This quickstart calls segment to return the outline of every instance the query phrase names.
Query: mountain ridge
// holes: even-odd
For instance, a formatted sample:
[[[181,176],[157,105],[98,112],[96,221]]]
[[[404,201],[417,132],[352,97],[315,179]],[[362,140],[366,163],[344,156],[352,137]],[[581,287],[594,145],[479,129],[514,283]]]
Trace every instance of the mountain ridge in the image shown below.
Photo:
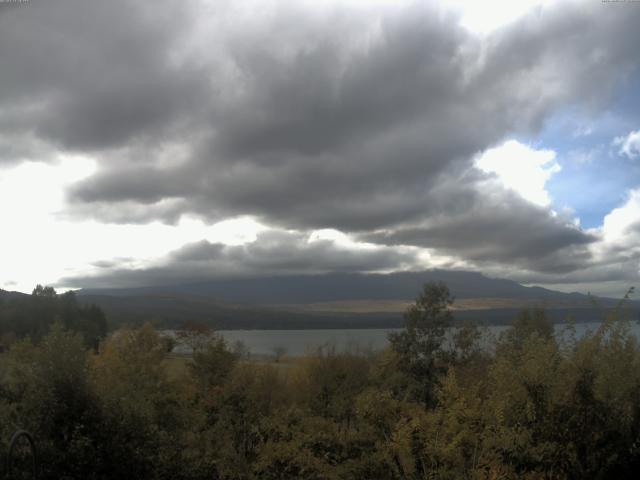
[[[337,273],[317,275],[297,275],[226,279],[178,285],[112,289],[89,289],[77,291],[79,298],[98,304],[112,318],[124,321],[152,319],[162,324],[175,326],[187,319],[209,324],[218,329],[249,329],[356,328],[379,328],[398,327],[402,325],[402,312],[419,294],[424,283],[431,281],[444,281],[456,299],[453,306],[454,320],[459,321],[471,320],[486,324],[509,324],[524,307],[543,306],[552,322],[561,322],[571,315],[581,322],[601,321],[603,312],[594,307],[593,299],[584,294],[560,292],[539,287],[527,287],[511,280],[490,278],[478,272],[443,270],[431,270],[421,272],[399,272],[388,274],[369,274]],[[598,298],[599,304],[609,310],[618,300],[607,298]],[[640,311],[640,303],[633,302],[634,311]]]
[[[171,294],[190,295],[225,301],[247,304],[288,304],[359,300],[412,300],[418,295],[424,283],[431,281],[442,281],[448,285],[455,298],[511,298],[537,300],[569,299],[576,300],[586,300],[588,296],[577,292],[569,293],[560,292],[536,286],[528,287],[511,280],[488,277],[479,272],[446,270],[427,270],[419,272],[399,272],[383,274],[336,273],[313,275],[289,275],[223,279],[174,285],[125,288],[81,289],[78,295],[134,296],[144,294]]]
[[[386,328],[402,326],[402,312],[413,302],[426,282],[441,281],[448,285],[456,300],[452,307],[455,321],[471,320],[486,324],[509,324],[522,309],[534,306],[544,307],[551,321],[562,322],[570,315],[580,322],[601,321],[604,311],[594,307],[593,298],[577,292],[565,293],[536,286],[528,287],[507,279],[491,278],[477,272],[435,269],[419,272],[400,272],[385,274],[336,273],[317,275],[292,275],[223,279],[185,284],[127,288],[84,289],[75,292],[79,300],[97,305],[104,310],[113,327],[122,324],[138,324],[148,321],[170,328],[177,327],[187,320],[205,323],[219,329],[244,329],[363,328]],[[598,303],[607,311],[619,301],[609,298],[598,298]],[[0,299],[18,298],[27,294],[0,291]],[[640,302],[631,302],[634,318],[640,311]]]

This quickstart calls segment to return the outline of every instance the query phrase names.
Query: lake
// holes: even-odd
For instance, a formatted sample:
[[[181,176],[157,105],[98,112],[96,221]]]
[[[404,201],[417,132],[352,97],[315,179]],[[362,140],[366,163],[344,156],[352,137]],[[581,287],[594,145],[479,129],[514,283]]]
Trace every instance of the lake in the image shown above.
[[[334,345],[338,351],[344,351],[350,349],[365,349],[382,350],[388,343],[387,334],[402,329],[319,329],[317,330],[222,330],[218,332],[228,343],[231,348],[238,341],[242,342],[252,355],[274,355],[275,349],[284,349],[287,355],[298,356],[324,345]],[[579,337],[588,331],[593,332],[600,326],[599,322],[576,324],[576,332]],[[486,331],[485,336],[490,340],[509,327],[505,326],[485,326]],[[635,336],[640,338],[640,326],[636,321],[631,324],[631,329]],[[561,334],[564,324],[555,324],[556,331]]]

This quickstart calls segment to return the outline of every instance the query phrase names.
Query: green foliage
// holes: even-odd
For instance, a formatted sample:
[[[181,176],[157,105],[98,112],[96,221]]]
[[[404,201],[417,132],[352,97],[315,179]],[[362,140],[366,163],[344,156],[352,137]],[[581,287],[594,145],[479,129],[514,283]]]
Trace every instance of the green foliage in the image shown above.
[[[315,355],[310,355],[303,359],[294,379],[297,400],[308,409],[314,415],[333,419],[339,422],[348,422],[354,417],[354,408],[353,403],[356,396],[366,388],[368,381],[370,363],[365,357],[350,353],[336,353],[335,347],[328,346],[317,349]]]
[[[504,332],[501,339],[501,344],[507,344],[518,350],[531,336],[536,335],[541,338],[547,340],[551,340],[554,336],[554,330],[553,325],[547,318],[545,312],[542,308],[537,307],[532,309],[524,309],[515,319],[511,328]]]
[[[94,466],[95,451],[91,437],[101,429],[100,413],[96,398],[89,386],[88,356],[81,335],[64,330],[60,324],[54,324],[51,330],[37,346],[26,339],[15,344],[3,362],[2,395],[4,422],[3,439],[8,439],[9,430],[21,428],[31,431],[38,440],[38,446],[42,460],[44,478],[55,476],[56,472],[66,471],[67,475],[77,478],[92,478],[90,473]]]
[[[104,418],[104,425],[109,458],[105,462],[110,478],[118,478],[124,475],[139,478],[180,478],[179,465],[184,454],[188,453],[186,428],[190,423],[192,412],[179,406],[185,399],[180,385],[170,380],[164,361],[167,354],[164,339],[148,324],[138,329],[122,329],[115,332],[103,345],[100,354],[92,357],[91,385],[100,399]]]
[[[326,346],[300,359],[266,363],[248,361],[209,329],[187,324],[181,340],[190,342],[194,355],[180,356],[170,353],[167,340],[150,325],[115,331],[95,350],[89,341],[75,299],[40,286],[22,306],[38,320],[42,333],[13,342],[10,351],[0,354],[0,436],[5,443],[17,427],[33,431],[40,449],[44,479],[149,479],[292,480],[559,479],[635,479],[640,465],[640,347],[624,317],[623,302],[595,331],[578,338],[571,323],[557,336],[541,309],[523,311],[494,345],[487,346],[481,330],[472,324],[450,329],[452,299],[445,285],[429,284],[406,314],[406,331],[391,337],[390,347],[380,353],[342,352]]]
[[[107,331],[107,322],[104,314],[100,308],[94,305],[80,305],[73,291],[58,295],[52,287],[45,287],[38,285],[33,291],[32,295],[24,298],[16,298],[0,304],[0,333],[6,341],[11,338],[8,344],[16,338],[30,337],[37,342],[46,334],[55,322],[61,323],[65,328],[82,334],[85,345],[95,349],[106,335]]]
[[[206,390],[222,385],[229,375],[236,363],[238,358],[237,354],[228,350],[227,345],[223,338],[219,336],[210,336],[208,343],[202,345],[193,351],[191,363],[189,365],[191,372],[199,386]]]
[[[405,312],[405,328],[402,332],[389,335],[391,348],[396,355],[395,367],[410,378],[413,387],[411,394],[414,400],[421,402],[428,407],[432,407],[436,400],[436,390],[438,379],[446,370],[446,357],[448,353],[442,348],[445,337],[446,329],[451,326],[452,316],[450,309],[454,299],[450,294],[448,287],[442,283],[427,283],[424,287],[422,292],[411,307]]]

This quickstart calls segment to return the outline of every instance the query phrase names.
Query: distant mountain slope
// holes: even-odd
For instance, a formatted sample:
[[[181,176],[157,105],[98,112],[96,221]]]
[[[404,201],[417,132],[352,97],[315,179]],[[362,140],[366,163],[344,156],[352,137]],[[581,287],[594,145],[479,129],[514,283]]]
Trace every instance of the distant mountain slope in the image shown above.
[[[225,279],[185,285],[123,289],[93,289],[79,291],[81,295],[136,296],[148,294],[194,295],[224,301],[257,304],[293,304],[361,300],[411,300],[416,297],[425,281],[444,281],[457,298],[501,298],[535,300],[588,301],[586,295],[575,293],[568,294],[537,287],[525,287],[511,280],[489,278],[477,272],[438,270],[420,272],[406,272],[386,274],[341,274],[278,276],[255,278]]]
[[[20,292],[10,291],[8,291],[0,289],[0,300],[9,300],[17,298],[20,298],[24,297],[29,295]]]
[[[576,293],[568,294],[537,287],[526,287],[509,280],[489,278],[477,272],[430,270],[432,271],[368,275],[362,274],[339,274],[286,276],[243,279],[228,279],[185,285],[123,289],[103,289],[81,290],[76,293],[80,301],[95,304],[102,308],[112,326],[123,324],[139,324],[149,320],[162,327],[176,327],[188,320],[206,323],[217,329],[272,329],[397,327],[402,325],[402,313],[419,293],[423,284],[429,281],[444,281],[456,297],[453,316],[457,320],[473,320],[489,324],[506,324],[511,322],[521,309],[533,305],[543,306],[552,320],[558,322],[572,315],[579,321],[596,321],[602,319],[602,312],[594,308],[588,296]],[[28,295],[0,290],[0,302]],[[640,303],[632,304],[632,318],[638,318]],[[600,304],[609,308],[617,300],[601,299]]]
[[[299,311],[268,305],[239,305],[211,300],[207,298],[183,295],[145,294],[125,296],[97,295],[81,295],[80,299],[98,305],[105,311],[112,326],[123,324],[140,324],[147,321],[166,328],[177,328],[186,320],[207,324],[216,329],[296,329],[319,328],[375,328],[398,327],[402,325],[402,316],[398,313],[381,313],[377,312],[355,313]]]
[[[256,328],[269,329],[398,327],[402,325],[402,313],[419,293],[423,284],[429,281],[444,281],[456,297],[453,316],[457,320],[474,320],[489,324],[506,324],[511,322],[521,309],[533,305],[543,305],[552,321],[560,322],[572,315],[579,321],[596,321],[602,319],[602,312],[595,308],[587,295],[576,293],[569,294],[537,287],[526,287],[509,280],[489,278],[477,272],[434,270],[425,272],[397,273],[383,275],[345,274],[308,275],[218,280],[194,284],[126,289],[95,289],[78,291],[79,297],[104,309],[112,323],[138,323],[149,320],[165,326],[177,326],[185,320],[199,321],[220,329]],[[617,301],[612,299],[600,299],[601,306],[610,307]],[[638,317],[639,304],[634,303],[632,316]]]

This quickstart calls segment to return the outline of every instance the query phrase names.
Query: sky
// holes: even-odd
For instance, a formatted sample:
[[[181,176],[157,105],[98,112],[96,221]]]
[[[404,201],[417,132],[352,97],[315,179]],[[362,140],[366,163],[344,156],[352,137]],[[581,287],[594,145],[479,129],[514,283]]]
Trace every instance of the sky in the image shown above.
[[[562,290],[622,296],[630,286],[640,284],[640,2],[549,0],[502,1],[304,0],[159,0],[151,2],[64,0],[0,4],[0,289],[29,292],[39,283],[68,288],[167,285],[220,278],[336,272],[387,272],[438,268],[480,271],[487,275]]]

